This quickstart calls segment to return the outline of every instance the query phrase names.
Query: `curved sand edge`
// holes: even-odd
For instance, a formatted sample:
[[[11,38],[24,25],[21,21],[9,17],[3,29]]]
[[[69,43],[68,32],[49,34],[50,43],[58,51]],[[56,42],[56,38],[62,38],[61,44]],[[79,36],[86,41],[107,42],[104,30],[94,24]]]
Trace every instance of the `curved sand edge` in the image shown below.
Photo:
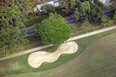
[[[63,43],[60,45],[59,46],[55,52],[51,53],[49,53],[45,51],[41,51],[35,52],[29,55],[28,60],[29,65],[33,67],[33,68],[37,68],[41,66],[40,65],[44,62],[53,62],[57,60],[61,54],[72,54],[76,52],[77,52],[78,48],[78,44],[77,46],[76,42],[72,41]]]

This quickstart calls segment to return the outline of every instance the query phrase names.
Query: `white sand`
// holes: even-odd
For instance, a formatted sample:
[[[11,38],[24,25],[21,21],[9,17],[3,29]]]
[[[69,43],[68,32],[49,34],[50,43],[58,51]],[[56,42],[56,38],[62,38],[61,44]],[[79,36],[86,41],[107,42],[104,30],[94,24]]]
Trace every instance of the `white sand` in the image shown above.
[[[33,68],[37,68],[44,62],[53,62],[57,60],[61,54],[72,54],[76,52],[77,52],[78,48],[78,45],[73,41],[69,41],[71,42],[66,42],[60,45],[59,46],[55,52],[51,53],[49,53],[45,51],[41,51],[35,52],[29,55],[28,60],[29,65],[33,67]]]

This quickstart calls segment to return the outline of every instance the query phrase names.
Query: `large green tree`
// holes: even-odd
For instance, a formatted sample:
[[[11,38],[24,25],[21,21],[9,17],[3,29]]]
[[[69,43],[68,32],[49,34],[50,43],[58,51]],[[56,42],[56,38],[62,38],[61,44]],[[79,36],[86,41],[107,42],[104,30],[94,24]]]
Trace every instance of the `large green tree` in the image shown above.
[[[78,12],[79,10],[78,14],[79,12],[79,16],[81,16],[82,20],[88,20],[88,15],[87,15],[90,11],[90,3],[87,1],[83,1],[85,2],[80,3],[80,7],[78,7]]]
[[[24,25],[21,21],[21,16],[22,16],[21,12],[17,6],[13,4],[14,5],[9,6],[5,5],[7,6],[0,6],[0,51],[2,49],[6,49],[4,50],[9,49],[15,48],[20,44],[22,43],[20,42],[26,40],[22,37],[26,34],[26,30],[25,30],[21,32],[19,29],[24,28],[26,27]]]
[[[93,4],[94,3],[99,6],[102,10],[105,10],[104,4],[101,2],[99,1],[101,0],[93,0]]]
[[[23,16],[22,16],[22,21],[24,21],[26,17],[27,18],[28,17],[28,13],[32,12],[31,13],[34,13],[34,11],[33,9],[35,6],[34,6],[35,5],[35,1],[37,1],[37,0],[33,0],[33,2],[25,2],[25,0],[4,0],[0,3],[0,5],[5,6],[7,5],[7,6],[10,6],[14,4],[17,5],[20,10]],[[34,3],[33,3],[34,2]]]
[[[15,0],[0,0],[0,5],[4,6],[5,5],[12,5],[13,4]]]
[[[10,6],[15,4],[16,5],[17,5],[21,12],[23,16],[22,15],[22,19],[23,21],[27,14],[26,7],[28,6],[24,4],[24,0],[2,0],[0,4],[2,6],[7,6],[5,5]]]
[[[74,9],[76,8],[74,7],[78,5],[78,2],[80,2],[80,0],[59,0],[60,5],[61,3],[60,7],[65,9],[66,11],[67,12],[72,11]]]
[[[85,21],[96,22],[100,17],[101,16],[104,14],[103,10],[104,12],[104,8],[99,6],[101,6],[101,4],[99,1],[98,3],[94,2],[86,1],[81,2],[79,5],[80,6],[76,8],[73,15],[77,20],[80,16],[82,20]],[[97,4],[100,3],[100,5]]]
[[[24,10],[25,5],[24,4],[24,0],[1,0],[1,1],[0,5],[5,6],[7,5],[10,6],[13,4],[17,5],[18,7],[21,11],[22,12],[24,12],[25,8]]]
[[[90,3],[90,12],[88,14],[88,19],[90,22],[94,22],[98,21],[99,18],[104,14],[104,10],[103,7],[101,7],[94,3]]]
[[[68,26],[66,21],[62,16],[58,15],[56,15],[52,16],[54,15],[51,16],[48,18],[44,20],[39,24],[35,27],[35,32],[37,36],[40,36],[44,44],[48,44],[53,43],[51,44],[57,45],[62,43],[68,39],[71,31],[69,26]]]

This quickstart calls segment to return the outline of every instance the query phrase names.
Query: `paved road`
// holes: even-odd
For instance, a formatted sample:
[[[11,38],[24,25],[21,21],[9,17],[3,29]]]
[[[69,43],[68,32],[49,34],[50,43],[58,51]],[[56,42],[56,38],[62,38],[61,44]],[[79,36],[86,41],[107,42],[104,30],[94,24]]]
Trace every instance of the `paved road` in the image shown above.
[[[67,41],[77,40],[78,39],[90,36],[100,33],[111,30],[116,29],[116,26],[112,26],[112,27],[105,28],[100,30],[98,30],[84,34],[77,36],[69,38]],[[54,45],[52,44],[48,45],[46,45],[38,47],[31,49],[23,51],[13,55],[8,56],[1,58],[0,57],[0,61],[1,61],[11,58],[22,55],[36,51],[42,49],[46,48],[51,47]]]
[[[32,26],[25,29],[27,29],[27,35],[23,37],[27,37],[30,36],[35,35],[34,29],[35,25]],[[76,24],[78,22],[80,22],[80,19],[76,22],[76,19],[71,17],[67,17],[69,18],[66,18],[66,20],[68,23],[68,25]],[[20,30],[23,31],[23,30],[24,29]]]
[[[104,12],[104,15],[108,15],[115,14],[115,10],[112,10],[107,8]]]
[[[76,23],[81,22],[82,22],[81,19],[77,20],[77,22],[76,21],[76,19],[71,17],[67,17],[66,20],[68,23],[68,25],[76,24]],[[34,30],[35,25],[31,27],[28,27],[27,30],[27,35],[23,37],[27,37],[30,36],[35,35]],[[106,15],[114,14],[115,12],[115,10],[106,9],[104,12],[105,16]]]

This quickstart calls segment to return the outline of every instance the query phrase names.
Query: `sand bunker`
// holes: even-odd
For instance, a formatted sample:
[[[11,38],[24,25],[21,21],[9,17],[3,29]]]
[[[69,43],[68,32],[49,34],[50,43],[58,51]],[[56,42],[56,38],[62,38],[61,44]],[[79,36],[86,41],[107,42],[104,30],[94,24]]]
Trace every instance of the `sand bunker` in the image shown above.
[[[53,62],[57,60],[61,54],[71,54],[75,53],[78,49],[78,45],[73,41],[69,41],[71,42],[66,42],[60,45],[59,46],[55,52],[51,53],[49,53],[45,51],[41,51],[35,52],[29,55],[28,60],[29,65],[35,68],[37,68],[44,62]]]

